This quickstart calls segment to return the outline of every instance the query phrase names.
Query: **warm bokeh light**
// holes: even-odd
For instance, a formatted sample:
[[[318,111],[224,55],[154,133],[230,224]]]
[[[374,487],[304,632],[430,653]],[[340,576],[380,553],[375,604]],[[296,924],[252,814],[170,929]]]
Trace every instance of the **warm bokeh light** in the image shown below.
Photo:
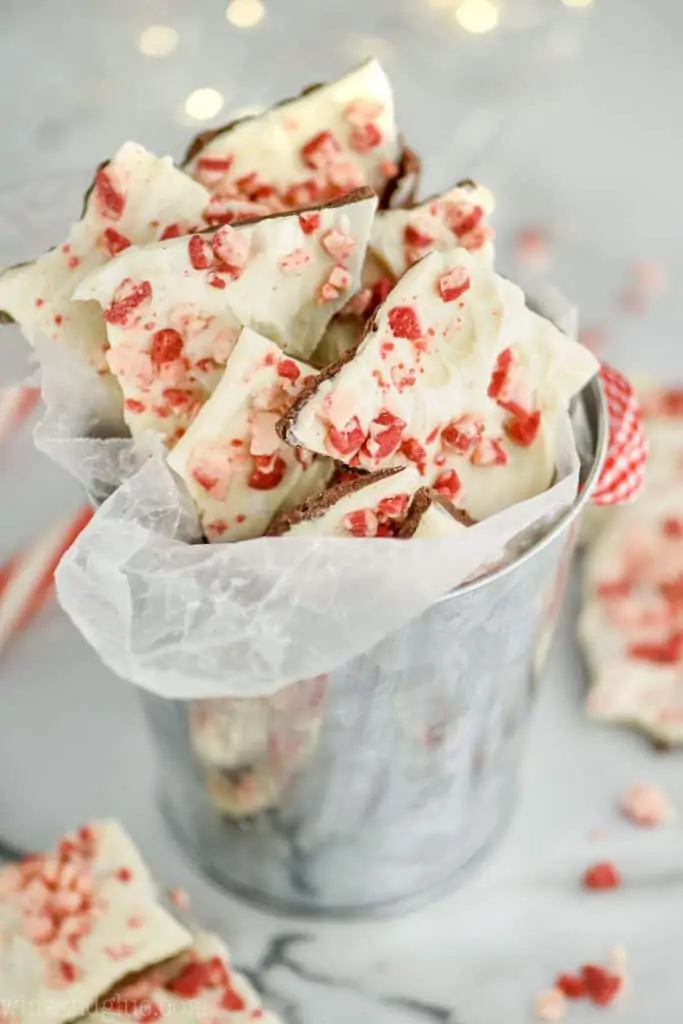
[[[138,48],[144,55],[158,58],[165,57],[174,52],[178,45],[179,35],[177,31],[168,25],[150,25],[141,32],[138,38]]]
[[[458,7],[455,15],[456,19],[462,28],[471,33],[482,34],[492,31],[499,24],[499,10],[495,3],[490,0],[464,0]]]
[[[265,17],[265,9],[261,0],[231,0],[226,10],[225,15],[228,21],[234,26],[240,28],[248,28],[256,26]]]
[[[593,0],[562,0],[565,6],[578,8],[582,8],[590,6],[593,2]]]
[[[224,105],[224,97],[219,91],[213,88],[201,88],[192,92],[185,101],[184,108],[186,114],[190,117],[196,120],[207,120],[212,118],[218,114]]]

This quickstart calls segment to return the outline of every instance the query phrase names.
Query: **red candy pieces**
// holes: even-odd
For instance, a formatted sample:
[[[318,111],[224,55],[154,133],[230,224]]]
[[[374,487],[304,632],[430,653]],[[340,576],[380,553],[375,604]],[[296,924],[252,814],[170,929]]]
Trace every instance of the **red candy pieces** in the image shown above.
[[[112,220],[118,220],[122,216],[125,206],[125,197],[115,184],[106,168],[102,168],[97,173],[94,188],[94,197],[101,215]]]
[[[252,489],[261,490],[271,490],[278,486],[283,480],[287,467],[285,461],[278,455],[273,456],[254,456],[255,467],[248,479],[248,484]]]
[[[461,489],[461,481],[457,474],[454,470],[447,470],[441,474],[434,482],[434,489],[443,496],[452,501],[454,501]]]
[[[341,147],[329,131],[323,131],[311,138],[301,149],[301,156],[305,165],[313,169],[321,169],[336,162],[342,152]]]
[[[437,286],[438,293],[444,302],[452,302],[456,300],[469,290],[471,283],[469,274],[465,268],[455,266],[441,276],[438,281]]]
[[[537,410],[529,414],[518,414],[510,420],[505,423],[504,427],[507,437],[514,443],[523,447],[529,447],[535,440],[539,430],[541,422],[541,412]]]
[[[562,974],[556,979],[554,987],[560,991],[567,998],[573,1000],[583,998],[586,994],[586,990],[582,979],[579,975],[566,974]]]
[[[163,329],[158,331],[153,335],[150,355],[152,362],[157,369],[164,364],[172,362],[177,359],[182,355],[183,347],[183,338],[178,332],[172,329]]]
[[[112,228],[106,228],[103,234],[104,245],[109,255],[113,256],[123,251],[131,245],[130,240]]]
[[[333,453],[339,456],[348,456],[353,454],[358,451],[365,441],[365,434],[361,427],[357,417],[353,417],[346,425],[344,430],[338,430],[331,426],[327,436],[328,448],[331,448]]]
[[[205,239],[198,235],[192,235],[189,240],[188,245],[188,250],[190,262],[192,266],[195,270],[203,270],[212,268],[214,260],[214,254],[210,243]]]
[[[601,966],[593,965],[584,965],[581,970],[581,976],[586,994],[596,1005],[607,1006],[613,1002],[623,988],[623,978],[619,975],[609,971]]]
[[[411,341],[415,341],[422,337],[422,331],[416,311],[412,307],[404,306],[398,306],[391,309],[388,313],[388,317],[389,325],[393,334],[397,338],[404,338]]]
[[[665,640],[659,643],[655,642],[648,643],[644,642],[631,645],[628,649],[629,656],[635,659],[648,661],[660,664],[675,664],[683,658],[683,631],[675,631]]]
[[[613,864],[609,862],[601,862],[589,868],[585,873],[582,880],[585,888],[593,890],[607,890],[617,888],[621,886],[622,882],[621,876]]]
[[[150,300],[152,296],[151,284],[147,281],[136,283],[127,277],[117,288],[110,306],[105,311],[104,316],[108,323],[118,326],[125,327],[129,325],[132,314],[141,306]]]

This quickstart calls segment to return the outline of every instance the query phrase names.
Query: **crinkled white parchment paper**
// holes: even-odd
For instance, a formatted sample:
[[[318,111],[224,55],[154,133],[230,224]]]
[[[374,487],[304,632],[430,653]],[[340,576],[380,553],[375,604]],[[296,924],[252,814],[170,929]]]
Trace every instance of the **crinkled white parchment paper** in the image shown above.
[[[261,538],[235,544],[211,545],[199,543],[201,532],[189,498],[160,455],[154,456],[100,507],[96,515],[62,562],[57,574],[58,596],[63,607],[106,664],[119,675],[152,692],[169,698],[246,697],[270,694],[287,684],[330,671],[369,648],[427,609],[438,598],[467,579],[513,555],[534,534],[547,527],[572,504],[577,494],[579,463],[569,417],[563,414],[558,425],[557,483],[546,492],[506,510],[452,538],[437,540],[368,540],[329,538]]]

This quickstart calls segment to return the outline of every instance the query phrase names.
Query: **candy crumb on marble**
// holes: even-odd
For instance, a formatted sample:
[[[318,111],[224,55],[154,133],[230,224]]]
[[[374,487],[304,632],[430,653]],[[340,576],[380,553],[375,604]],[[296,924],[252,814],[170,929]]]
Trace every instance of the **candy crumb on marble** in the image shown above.
[[[552,988],[544,992],[537,998],[535,1006],[536,1018],[541,1021],[548,1022],[560,1021],[566,1015],[566,1001],[563,993],[556,988]]]
[[[616,946],[609,953],[609,967],[595,964],[583,964],[577,973],[562,973],[555,979],[554,988],[543,994],[537,1002],[537,1019],[548,1021],[557,1020],[564,1014],[565,999],[574,1001],[579,999],[588,998],[595,1006],[608,1007],[626,991],[628,981],[626,972],[627,954],[624,946]],[[563,1006],[563,1012],[558,1016],[541,1016],[542,1010],[552,1013],[558,1004]],[[551,993],[557,993],[563,1000],[562,1004],[550,998]]]
[[[619,888],[622,883],[621,875],[616,868],[611,862],[600,862],[588,868],[583,875],[582,883],[584,888],[597,891]]]
[[[641,783],[630,786],[621,798],[620,807],[623,815],[632,822],[642,827],[656,827],[669,822],[675,815],[675,810],[670,800],[664,791],[649,784]]]

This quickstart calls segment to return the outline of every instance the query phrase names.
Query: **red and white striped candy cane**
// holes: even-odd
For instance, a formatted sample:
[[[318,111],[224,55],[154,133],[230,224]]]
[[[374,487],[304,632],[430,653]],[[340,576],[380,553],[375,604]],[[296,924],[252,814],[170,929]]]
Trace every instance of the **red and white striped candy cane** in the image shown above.
[[[0,650],[21,630],[25,627],[43,606],[52,593],[55,571],[62,557],[92,517],[93,513],[90,507],[83,507],[75,515],[51,528],[7,561],[0,569]]]
[[[27,387],[5,387],[0,389],[0,443],[8,438],[31,413],[39,401],[41,391],[37,388]]]

